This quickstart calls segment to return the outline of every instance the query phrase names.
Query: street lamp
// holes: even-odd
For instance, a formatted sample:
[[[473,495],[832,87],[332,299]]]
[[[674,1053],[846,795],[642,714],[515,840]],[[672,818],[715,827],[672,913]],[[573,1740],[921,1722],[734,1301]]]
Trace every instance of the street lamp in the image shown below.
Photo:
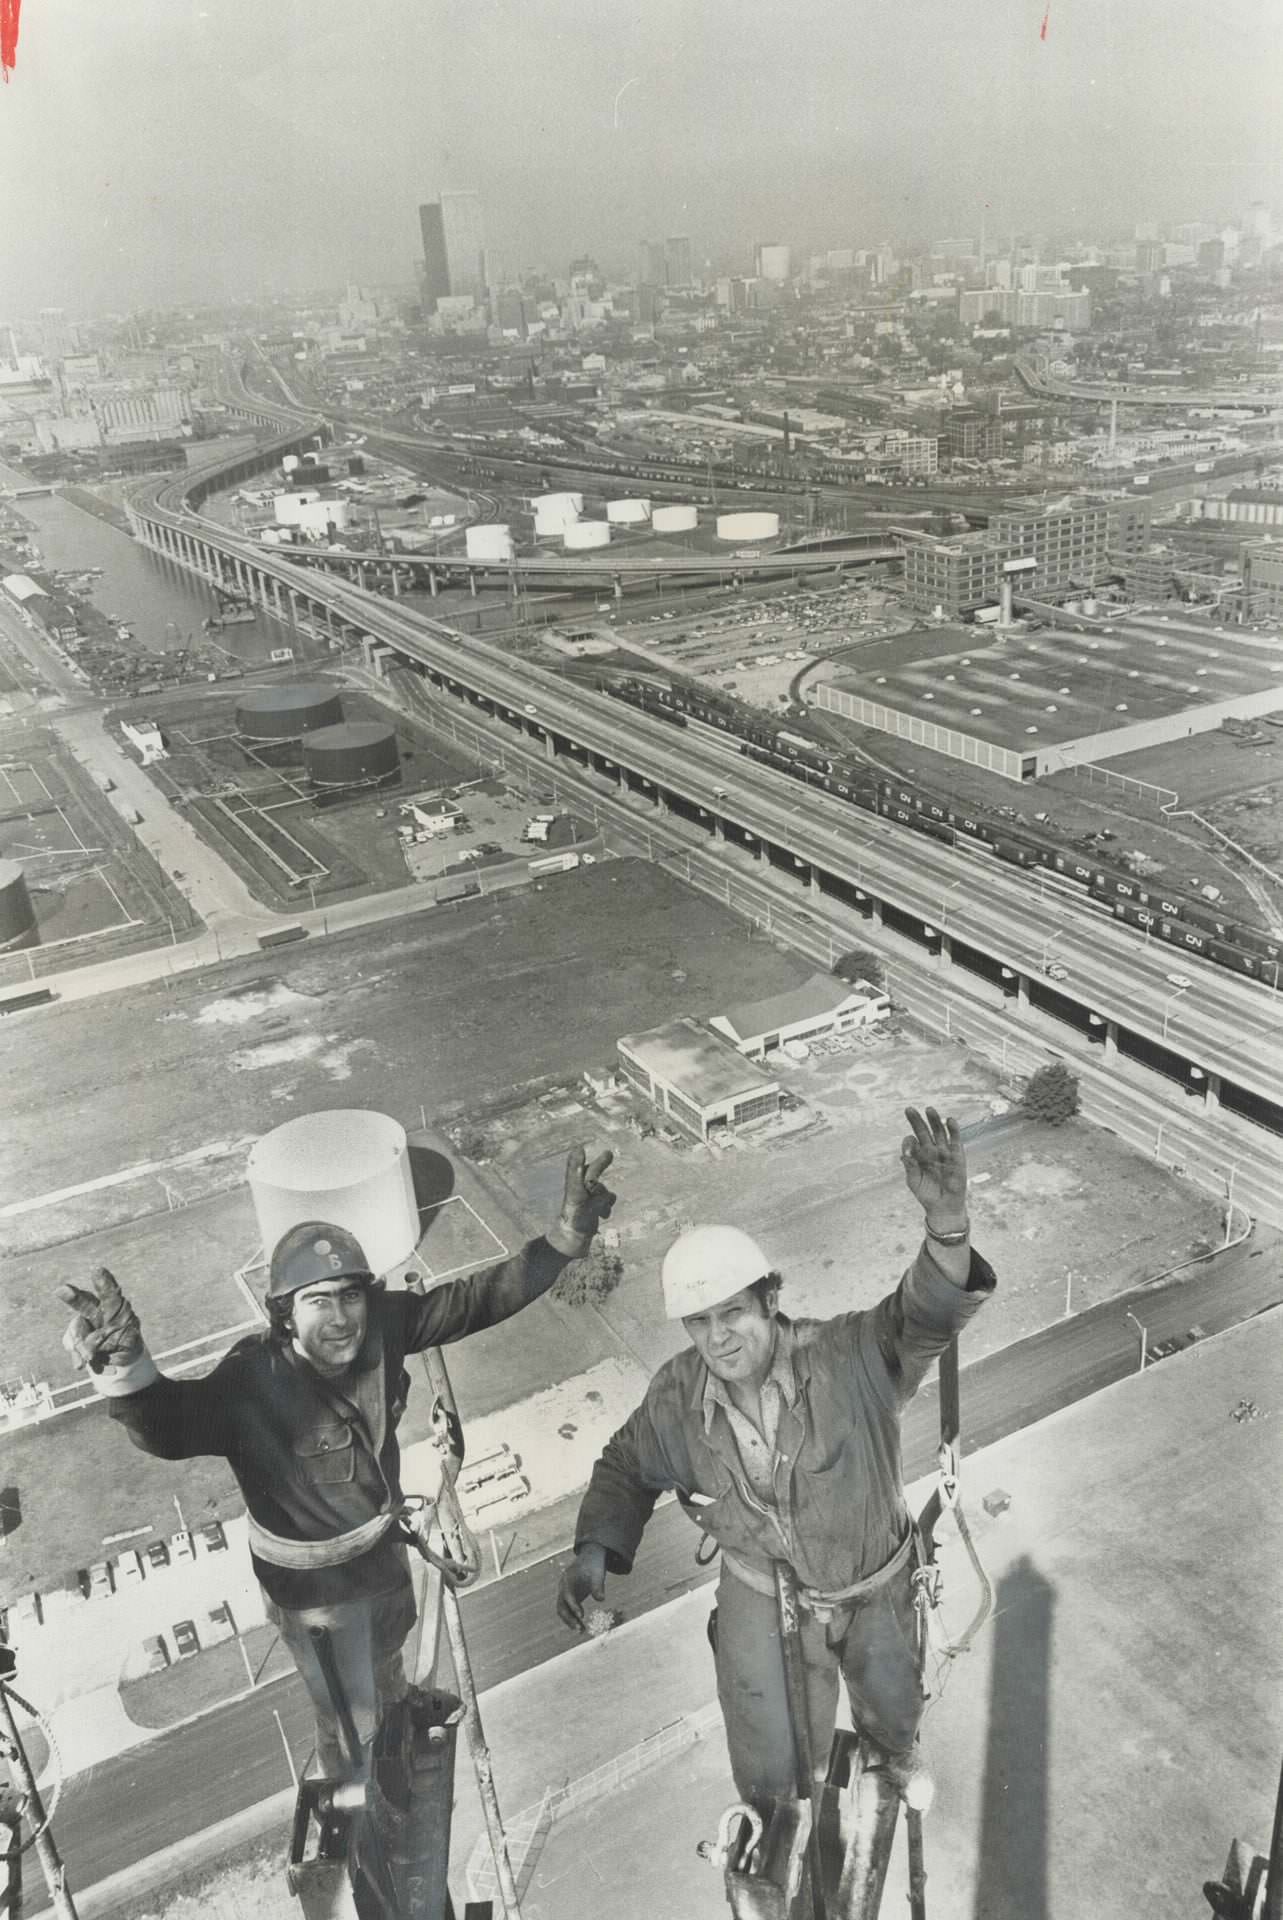
[[[1162,1039],[1165,1043],[1168,1036],[1168,1026],[1171,1015],[1171,1011],[1177,1000],[1189,989],[1183,986],[1176,989],[1168,998],[1164,1004],[1162,1030]]]
[[[1147,1329],[1130,1310],[1125,1310],[1125,1318],[1131,1321],[1138,1330],[1140,1337],[1140,1357],[1138,1371],[1143,1371],[1145,1367],[1147,1358]]]

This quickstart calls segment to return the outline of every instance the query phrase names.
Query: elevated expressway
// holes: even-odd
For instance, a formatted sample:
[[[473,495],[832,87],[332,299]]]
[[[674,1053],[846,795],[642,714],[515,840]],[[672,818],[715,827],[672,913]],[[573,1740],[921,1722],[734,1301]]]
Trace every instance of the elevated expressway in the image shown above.
[[[952,961],[999,980],[1023,1003],[1041,1006],[1100,1038],[1107,1058],[1115,1046],[1176,1079],[1194,1083],[1209,1106],[1223,1105],[1260,1124],[1283,1130],[1283,1000],[1262,986],[1186,959],[1194,984],[1174,992],[1168,975],[1182,956],[1092,912],[1086,902],[1020,876],[995,860],[958,852],[750,764],[710,734],[672,728],[524,662],[516,666],[502,653],[350,583],[307,568],[157,500],[155,488],[130,502],[130,517],[139,541],[223,589],[294,623],[302,615],[327,633],[335,650],[359,640],[376,672],[399,662],[539,743],[550,762],[562,757],[703,826],[709,835],[738,845],[820,894],[852,904]],[[1069,977],[1053,988],[1044,973],[1050,957]]]
[[[1023,360],[1016,360],[1016,374],[1026,389],[1037,398],[1066,405],[1076,402],[1117,404],[1131,408],[1142,407],[1209,409],[1240,409],[1259,412],[1283,412],[1283,385],[1256,389],[1239,386],[1198,388],[1179,386],[1138,386],[1125,383],[1053,379]]]

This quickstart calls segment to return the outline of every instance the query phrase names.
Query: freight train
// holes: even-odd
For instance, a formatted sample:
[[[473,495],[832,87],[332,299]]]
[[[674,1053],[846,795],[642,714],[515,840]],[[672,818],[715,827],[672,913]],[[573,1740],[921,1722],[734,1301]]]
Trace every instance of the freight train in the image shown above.
[[[737,739],[742,755],[801,779],[841,799],[942,842],[1025,869],[1045,869],[1078,886],[1117,919],[1156,938],[1246,976],[1276,985],[1283,960],[1283,940],[1229,918],[1204,899],[1146,881],[1025,826],[968,812],[943,796],[842,759],[817,742],[811,741],[706,690],[625,677],[599,683],[605,691],[659,719],[714,728]]]

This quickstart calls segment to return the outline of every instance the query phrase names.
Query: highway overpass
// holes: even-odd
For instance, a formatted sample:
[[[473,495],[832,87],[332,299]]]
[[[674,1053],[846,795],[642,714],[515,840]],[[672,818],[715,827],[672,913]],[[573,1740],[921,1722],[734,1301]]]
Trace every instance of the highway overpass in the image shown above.
[[[977,855],[962,854],[752,765],[713,737],[672,727],[490,647],[350,583],[312,570],[189,515],[136,495],[128,508],[139,541],[222,588],[287,620],[307,617],[329,635],[335,650],[360,639],[376,672],[402,663],[454,697],[540,743],[549,760],[568,759],[665,810],[670,808],[815,891],[858,907],[953,962],[1001,981],[1018,1003],[1041,1006],[1100,1038],[1103,1049],[1127,1052],[1257,1124],[1283,1130],[1278,1088],[1283,1084],[1283,1002],[1259,985],[1197,963],[1194,988],[1174,991],[1168,977],[1173,950],[1146,946],[1136,933],[1093,913],[1090,906]],[[1050,957],[1068,976],[1053,986],[1045,972]]]

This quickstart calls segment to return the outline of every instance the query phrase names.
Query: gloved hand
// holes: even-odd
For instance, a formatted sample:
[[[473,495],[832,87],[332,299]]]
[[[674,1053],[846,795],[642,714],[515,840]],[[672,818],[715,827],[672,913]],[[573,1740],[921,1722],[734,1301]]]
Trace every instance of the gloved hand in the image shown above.
[[[138,1359],[144,1351],[139,1319],[113,1275],[103,1267],[92,1275],[92,1292],[66,1283],[56,1289],[57,1297],[75,1311],[62,1342],[78,1367],[98,1372],[108,1365],[123,1367]]]
[[[559,1584],[557,1603],[558,1617],[567,1627],[581,1632],[585,1630],[584,1601],[590,1597],[599,1602],[605,1602],[606,1549],[596,1543],[586,1542],[563,1570]]]
[[[600,1184],[602,1176],[613,1160],[613,1152],[605,1151],[587,1165],[583,1145],[572,1148],[567,1157],[564,1194],[559,1225],[565,1233],[590,1239],[601,1220],[609,1216],[617,1196]]]

